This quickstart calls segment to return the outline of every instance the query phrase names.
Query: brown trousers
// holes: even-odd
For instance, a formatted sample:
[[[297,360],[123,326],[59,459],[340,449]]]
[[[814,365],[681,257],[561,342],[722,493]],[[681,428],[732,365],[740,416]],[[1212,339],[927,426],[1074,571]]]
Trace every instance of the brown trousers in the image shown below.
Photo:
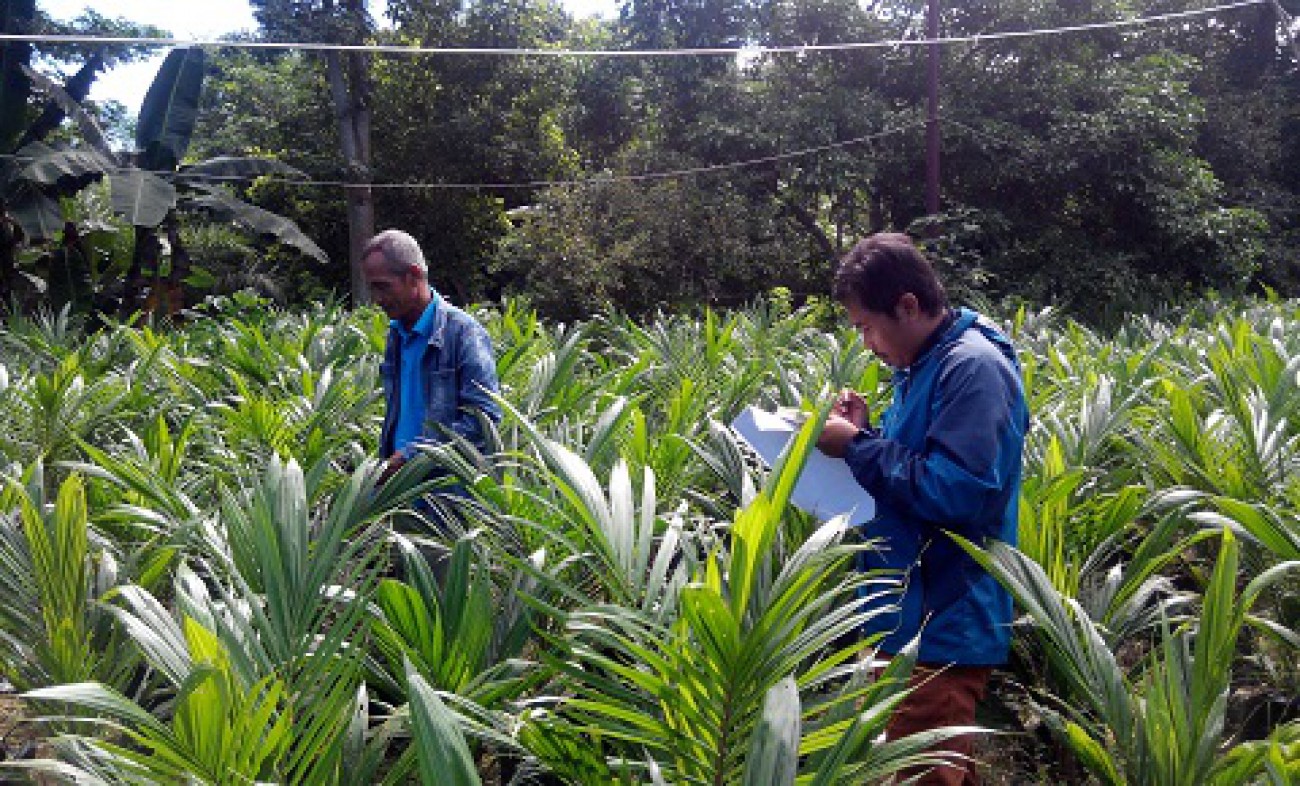
[[[908,685],[913,690],[896,709],[887,727],[886,738],[892,740],[920,732],[950,726],[974,726],[976,705],[985,695],[992,667],[960,666],[937,668],[917,664]],[[917,786],[980,786],[974,760],[966,760],[928,769],[915,768],[901,772],[898,776],[899,782],[920,775]],[[962,735],[947,740],[933,747],[933,751],[947,751],[970,757],[973,752],[973,735]]]

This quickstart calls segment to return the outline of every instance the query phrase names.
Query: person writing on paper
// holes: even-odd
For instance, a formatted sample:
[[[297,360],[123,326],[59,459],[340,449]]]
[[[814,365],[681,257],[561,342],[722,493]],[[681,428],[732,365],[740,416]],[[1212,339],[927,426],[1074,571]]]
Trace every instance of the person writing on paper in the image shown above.
[[[895,712],[887,732],[891,739],[938,727],[973,725],[976,705],[983,696],[992,668],[1006,662],[1013,607],[1008,593],[948,536],[949,531],[981,545],[993,540],[1016,543],[1023,446],[1028,417],[1019,365],[1012,344],[988,319],[970,310],[950,308],[944,288],[930,264],[906,235],[876,234],[860,242],[840,261],[833,290],[869,350],[894,370],[892,403],[874,425],[863,397],[848,391],[836,402],[817,445],[825,454],[845,459],[855,478],[877,501],[877,518],[863,528],[865,536],[883,539],[885,548],[860,555],[860,570],[891,570],[906,575],[901,597],[884,598],[879,605],[895,604],[898,610],[874,617],[866,633],[885,633],[880,648],[887,657],[920,635],[920,647],[913,691]],[[973,762],[956,762],[923,773],[920,784],[978,784]],[[939,747],[969,756],[973,741],[966,735]]]

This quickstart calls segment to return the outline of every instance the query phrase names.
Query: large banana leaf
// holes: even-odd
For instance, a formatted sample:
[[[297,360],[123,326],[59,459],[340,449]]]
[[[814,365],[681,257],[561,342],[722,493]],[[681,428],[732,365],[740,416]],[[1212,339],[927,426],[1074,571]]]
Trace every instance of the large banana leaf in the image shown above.
[[[99,69],[103,68],[103,62],[96,55],[64,86],[28,67],[23,65],[23,73],[39,88],[49,96],[50,101],[42,115],[27,131],[24,138],[30,141],[40,140],[65,117],[70,117],[74,120],[84,139],[93,149],[106,156],[112,157],[111,148],[98,123],[84,108],[80,103]]]
[[[79,149],[54,150],[47,152],[29,145],[18,154],[31,156],[29,161],[19,173],[20,178],[44,185],[74,186],[96,180],[115,170],[115,164],[111,158],[95,150]]]
[[[158,227],[176,204],[177,192],[173,185],[160,177],[139,169],[130,169],[110,174],[112,208],[131,226]]]
[[[220,218],[239,224],[261,235],[273,238],[279,242],[297,249],[306,255],[322,263],[328,262],[327,254],[291,220],[236,199],[216,190],[200,195],[188,198],[186,205],[211,212]]]
[[[206,55],[203,49],[196,47],[173,49],[165,59],[147,93],[141,106],[136,136],[137,150],[141,153],[140,165],[147,170],[172,170],[184,157],[195,127],[206,65]]]
[[[56,237],[63,227],[64,221],[63,213],[57,201],[47,196],[32,184],[26,183],[20,185],[10,196],[11,201],[10,212],[22,227],[30,242],[35,242]]]
[[[301,170],[277,160],[258,157],[228,156],[220,156],[194,164],[182,167],[179,174],[182,180],[218,180],[251,179],[267,175],[282,175],[295,178],[305,179],[306,175]]]

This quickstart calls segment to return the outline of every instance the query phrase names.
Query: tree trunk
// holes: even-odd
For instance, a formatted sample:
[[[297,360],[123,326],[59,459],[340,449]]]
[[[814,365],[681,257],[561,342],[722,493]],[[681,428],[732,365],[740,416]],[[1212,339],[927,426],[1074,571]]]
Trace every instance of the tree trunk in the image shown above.
[[[128,318],[141,308],[141,292],[145,285],[145,273],[156,269],[160,261],[160,250],[155,227],[135,226],[134,231],[134,244],[131,264],[125,276],[119,308],[119,316],[124,319]]]
[[[833,269],[839,258],[841,251],[837,243],[829,237],[820,225],[816,216],[795,201],[791,198],[781,198],[782,208],[787,215],[791,216],[808,237],[813,241],[820,251],[823,259],[829,262]]]
[[[181,238],[179,224],[173,212],[165,226],[171,256],[167,280],[165,284],[166,296],[164,303],[165,314],[175,317],[186,307],[186,296],[185,281],[192,269],[192,259]]]
[[[17,284],[19,276],[17,268],[17,262],[19,251],[26,239],[25,233],[17,220],[12,217],[2,199],[0,199],[0,297],[5,301],[12,301],[17,293]]]
[[[375,231],[374,206],[371,186],[370,91],[367,65],[361,53],[347,54],[346,73],[343,55],[337,52],[327,52],[325,56],[329,83],[339,132],[341,151],[346,164],[348,185],[346,191],[349,234],[349,261],[351,289],[354,305],[369,302],[369,294],[361,275],[362,249]]]

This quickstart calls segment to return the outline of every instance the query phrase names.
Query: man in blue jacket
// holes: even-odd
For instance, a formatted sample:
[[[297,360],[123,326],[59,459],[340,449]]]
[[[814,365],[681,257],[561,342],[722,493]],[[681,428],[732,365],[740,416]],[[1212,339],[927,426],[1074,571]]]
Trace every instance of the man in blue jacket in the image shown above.
[[[383,309],[391,321],[381,370],[386,406],[380,441],[380,455],[388,460],[382,479],[386,479],[425,446],[436,445],[457,434],[481,448],[485,442],[480,415],[499,422],[502,412],[491,396],[499,390],[495,358],[489,334],[474,318],[442,299],[429,285],[427,264],[418,243],[408,233],[390,229],[375,236],[364,247],[362,271],[373,301]]]
[[[1011,343],[989,320],[970,310],[949,308],[946,294],[932,267],[906,235],[879,233],[859,243],[841,260],[833,291],[870,350],[894,370],[892,403],[875,426],[871,424],[865,401],[855,393],[845,393],[836,405],[817,444],[828,455],[844,458],[858,481],[877,500],[877,519],[864,527],[863,536],[883,540],[884,549],[862,554],[859,569],[897,572],[904,580],[901,597],[887,599],[898,608],[874,619],[867,633],[884,633],[880,650],[890,655],[920,634],[918,665],[912,692],[890,720],[890,739],[937,727],[972,725],[992,668],[1006,662],[1013,606],[1007,592],[947,536],[950,531],[981,545],[993,540],[1016,544],[1023,443],[1029,421],[1019,366]],[[973,763],[934,768],[922,776],[921,784],[977,784]],[[941,747],[968,756],[973,748],[969,737],[960,737]]]

